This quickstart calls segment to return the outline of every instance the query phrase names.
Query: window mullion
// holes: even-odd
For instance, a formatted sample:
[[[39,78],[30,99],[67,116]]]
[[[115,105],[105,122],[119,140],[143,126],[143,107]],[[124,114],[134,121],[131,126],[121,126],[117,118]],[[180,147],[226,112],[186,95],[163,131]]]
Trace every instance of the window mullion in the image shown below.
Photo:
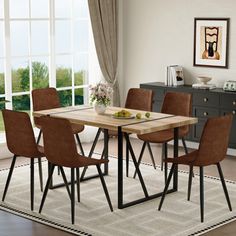
[[[32,24],[31,25],[31,21],[30,19],[29,22],[29,30],[28,34],[29,40],[29,56],[30,54],[29,59],[29,74],[30,72],[29,76],[30,82],[29,80],[30,86],[30,98],[31,96],[31,92],[33,88],[33,80],[32,75],[33,77],[32,64],[32,32],[31,28]],[[32,99],[30,99],[30,104],[31,116],[31,120],[32,118],[32,112],[33,106]],[[29,18],[31,19],[31,1],[29,0]]]
[[[12,92],[11,65],[11,54],[10,35],[10,25],[9,6],[9,1],[7,0],[5,0],[4,4],[5,22],[4,20],[5,36],[5,57],[6,55],[5,64],[5,94],[6,100],[10,100],[11,101],[10,103],[6,103],[6,108],[8,109],[12,109]]]
[[[75,64],[75,55],[74,51],[75,53],[74,42],[75,44],[74,39],[74,1],[72,1],[71,8],[71,22],[70,20],[71,24],[71,42],[72,62],[71,66],[72,70],[72,104],[74,107],[75,103],[75,91],[74,84],[75,84],[74,80],[75,80],[74,76],[75,72],[74,68]]]
[[[55,9],[55,4],[54,0],[50,0],[49,13],[49,19],[50,24],[49,29],[49,45],[50,56],[49,71],[49,86],[52,87],[56,87],[56,75],[55,50]]]

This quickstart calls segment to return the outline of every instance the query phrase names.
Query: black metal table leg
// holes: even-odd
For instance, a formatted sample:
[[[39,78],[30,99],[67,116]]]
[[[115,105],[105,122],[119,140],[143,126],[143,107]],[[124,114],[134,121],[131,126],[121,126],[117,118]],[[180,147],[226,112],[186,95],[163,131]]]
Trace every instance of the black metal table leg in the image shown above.
[[[118,209],[122,209],[123,207],[123,137],[122,128],[120,127],[118,127]]]
[[[175,129],[174,127],[174,158],[177,158],[178,156],[178,136],[179,130],[177,126]],[[174,172],[173,185],[173,189],[176,191],[178,191],[178,165],[176,165],[175,168]]]
[[[106,129],[104,129],[104,159],[108,159],[108,155],[109,151],[108,152],[109,148],[109,137],[108,130]],[[105,163],[104,166],[104,174],[107,175],[108,175],[108,163]]]
[[[102,130],[103,129],[99,128],[96,135],[93,143],[89,153],[88,158],[91,158],[97,143],[99,137]],[[80,177],[81,181],[83,180],[86,172],[88,168],[89,167],[84,167],[82,173]]]
[[[132,147],[130,142],[129,137],[126,132],[124,135],[130,151],[133,162],[135,166],[135,168],[139,178],[141,186],[143,190],[145,197],[148,197],[149,196],[144,182],[142,175],[140,171],[139,166],[137,161]]]

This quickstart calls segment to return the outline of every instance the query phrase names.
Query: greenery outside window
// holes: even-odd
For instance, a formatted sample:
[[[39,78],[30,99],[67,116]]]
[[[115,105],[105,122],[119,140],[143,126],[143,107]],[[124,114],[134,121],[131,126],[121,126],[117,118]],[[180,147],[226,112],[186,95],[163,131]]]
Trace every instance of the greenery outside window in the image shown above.
[[[3,106],[9,109],[25,111],[32,115],[32,106],[31,91],[36,88],[56,87],[58,90],[62,106],[80,105],[88,102],[89,67],[91,58],[95,54],[90,52],[93,45],[87,0],[0,0],[0,100],[7,100],[12,101]],[[2,119],[0,115],[0,131],[3,131]],[[9,38],[4,36],[9,34]]]

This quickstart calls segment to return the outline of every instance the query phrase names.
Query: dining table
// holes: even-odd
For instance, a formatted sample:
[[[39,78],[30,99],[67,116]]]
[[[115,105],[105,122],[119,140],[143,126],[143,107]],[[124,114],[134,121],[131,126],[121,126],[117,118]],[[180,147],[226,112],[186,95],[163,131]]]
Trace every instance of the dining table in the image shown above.
[[[139,168],[139,163],[138,163],[130,141],[130,134],[144,134],[166,130],[173,129],[174,137],[173,154],[173,158],[178,158],[178,138],[179,128],[187,125],[191,125],[197,123],[198,119],[194,117],[177,116],[172,114],[167,114],[155,112],[150,112],[148,119],[145,115],[145,111],[108,106],[104,114],[97,114],[92,106],[86,105],[77,105],[79,106],[64,107],[46,110],[37,111],[33,112],[33,116],[36,117],[47,116],[66,119],[75,124],[97,127],[99,131],[103,130],[104,134],[104,158],[108,159],[108,130],[116,131],[118,139],[117,146],[118,144],[117,163],[117,190],[118,208],[120,209],[135,205],[161,196],[162,192],[151,194],[148,193],[142,174]],[[124,200],[124,194],[123,157],[123,145],[124,139],[126,140],[132,159],[134,165],[143,191],[143,197],[139,197],[139,198],[128,202]],[[174,171],[173,186],[167,193],[172,193],[178,191],[178,167],[176,167]],[[124,109],[130,112],[132,116],[124,118],[115,117],[114,114],[123,109]],[[109,165],[105,165],[103,174],[106,175],[109,173]],[[141,113],[141,118],[136,118],[137,113]],[[86,180],[97,176],[89,176],[89,177],[83,179]],[[92,156],[92,152],[90,151],[88,158]]]

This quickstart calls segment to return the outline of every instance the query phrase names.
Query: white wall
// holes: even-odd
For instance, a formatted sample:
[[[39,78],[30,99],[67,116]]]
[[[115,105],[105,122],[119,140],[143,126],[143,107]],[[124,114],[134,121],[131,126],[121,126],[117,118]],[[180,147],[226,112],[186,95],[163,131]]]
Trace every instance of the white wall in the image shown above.
[[[222,87],[223,82],[230,79],[236,80],[236,0],[124,0],[122,8],[123,20],[122,30],[123,44],[123,78],[124,82],[123,87],[123,99],[126,95],[127,91],[130,87],[138,87],[140,83],[158,81],[164,81],[166,65],[175,64],[181,64],[185,69],[185,75],[187,84],[192,84],[197,75],[208,75],[214,78],[213,82]],[[194,17],[230,17],[229,69],[220,69],[196,67],[193,66],[193,44],[194,22]]]

